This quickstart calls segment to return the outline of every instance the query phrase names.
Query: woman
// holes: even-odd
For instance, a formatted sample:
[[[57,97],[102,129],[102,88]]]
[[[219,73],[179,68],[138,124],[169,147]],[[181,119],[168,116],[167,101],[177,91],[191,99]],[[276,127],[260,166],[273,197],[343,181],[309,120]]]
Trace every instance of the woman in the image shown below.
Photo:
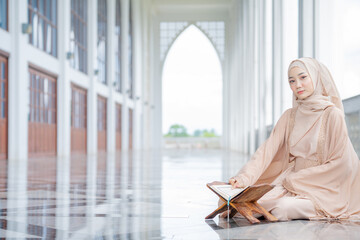
[[[292,61],[288,69],[288,79],[290,87],[293,92],[293,108],[286,110],[281,117],[272,131],[270,137],[260,146],[247,164],[233,177],[228,182],[235,187],[241,187],[268,182],[276,186],[257,202],[280,220],[284,221],[294,219],[345,219],[360,218],[360,182],[359,159],[355,152],[348,136],[342,102],[330,73],[327,68],[316,60],[311,58],[302,58]]]

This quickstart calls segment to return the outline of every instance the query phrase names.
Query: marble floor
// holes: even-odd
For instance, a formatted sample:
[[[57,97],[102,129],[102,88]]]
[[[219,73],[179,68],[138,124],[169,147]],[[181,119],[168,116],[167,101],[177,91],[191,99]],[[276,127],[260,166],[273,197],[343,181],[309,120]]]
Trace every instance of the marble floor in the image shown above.
[[[217,207],[217,197],[204,185],[214,180],[224,180],[233,175],[246,161],[249,157],[237,153],[219,150],[167,150],[162,152],[147,151],[124,153],[115,155],[83,156],[74,156],[70,159],[62,158],[42,158],[30,159],[25,162],[1,162],[0,174],[0,238],[13,239],[213,239],[360,239],[360,222],[297,221],[270,223],[263,220],[261,224],[251,226],[245,219],[234,219],[229,221],[217,218],[205,222],[204,217]]]

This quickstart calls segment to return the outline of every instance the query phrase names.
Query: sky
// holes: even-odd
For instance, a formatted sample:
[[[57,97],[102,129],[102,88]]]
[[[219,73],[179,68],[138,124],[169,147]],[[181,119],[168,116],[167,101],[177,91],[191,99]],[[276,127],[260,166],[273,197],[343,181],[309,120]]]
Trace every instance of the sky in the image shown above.
[[[189,134],[193,134],[196,129],[215,129],[216,133],[221,135],[222,131],[222,72],[220,60],[214,47],[205,35],[196,27],[191,25],[178,37],[170,49],[165,60],[162,77],[163,89],[162,93],[163,115],[163,134],[167,133],[171,125],[176,124],[184,125],[187,129]]]

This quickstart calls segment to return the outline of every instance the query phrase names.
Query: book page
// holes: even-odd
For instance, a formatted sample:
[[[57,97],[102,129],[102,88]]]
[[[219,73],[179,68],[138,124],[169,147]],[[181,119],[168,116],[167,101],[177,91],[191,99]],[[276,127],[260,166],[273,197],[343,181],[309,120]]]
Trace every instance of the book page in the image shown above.
[[[238,188],[232,189],[232,186],[230,185],[212,185],[211,188],[216,192],[227,200],[228,200],[230,196],[230,200],[232,199],[242,192],[246,188]]]

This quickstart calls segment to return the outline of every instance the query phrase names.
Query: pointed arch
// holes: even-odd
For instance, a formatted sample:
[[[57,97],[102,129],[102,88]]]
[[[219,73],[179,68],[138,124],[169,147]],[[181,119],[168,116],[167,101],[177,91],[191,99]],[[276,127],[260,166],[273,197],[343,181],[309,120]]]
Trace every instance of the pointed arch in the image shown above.
[[[175,35],[170,43],[171,44],[168,44],[167,48],[164,53],[164,57],[165,58],[161,59],[161,69],[163,69],[164,64],[166,61],[168,54],[172,47],[179,37],[180,36],[190,27],[193,26],[197,28],[201,33],[205,35],[207,39],[208,39],[215,50],[215,53],[216,51],[220,64],[221,62],[221,67],[223,67],[223,57],[215,42],[208,32],[206,31],[201,27],[200,28],[201,22],[196,22],[198,23],[189,23],[182,29]]]
[[[195,127],[199,129],[203,126],[210,129],[213,126],[217,133],[222,134],[222,120],[217,117],[204,119],[202,117],[212,113],[216,116],[222,116],[222,109],[223,97],[222,93],[223,83],[223,68],[219,54],[213,43],[206,34],[194,24],[191,24],[179,33],[167,50],[166,58],[164,60],[160,69],[161,73],[158,80],[160,85],[158,97],[161,99],[161,112],[166,114],[161,114],[162,118],[162,132],[166,133],[171,125],[176,123],[183,124],[190,127],[191,134]],[[204,114],[195,118],[203,121],[193,120],[187,116],[197,116],[199,109],[204,109]],[[190,114],[180,114],[188,110]],[[168,34],[170,40],[172,36]],[[190,101],[195,104],[189,104]]]

